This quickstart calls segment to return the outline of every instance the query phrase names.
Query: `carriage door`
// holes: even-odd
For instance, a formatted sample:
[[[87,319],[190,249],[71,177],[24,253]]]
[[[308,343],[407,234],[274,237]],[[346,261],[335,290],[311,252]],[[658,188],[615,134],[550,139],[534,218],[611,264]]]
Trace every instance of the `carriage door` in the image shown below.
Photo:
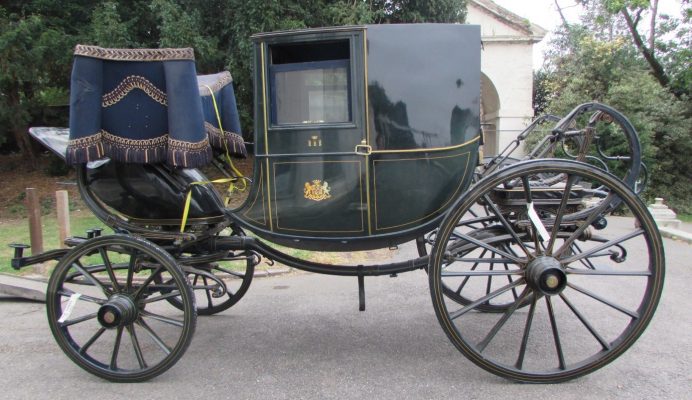
[[[314,236],[353,237],[367,235],[367,213],[365,163],[354,151],[364,138],[363,92],[362,31],[342,30],[300,35],[268,37],[261,45],[261,61],[265,112],[264,149],[258,147],[258,154],[264,151],[271,218],[271,229],[276,232],[308,237]]]

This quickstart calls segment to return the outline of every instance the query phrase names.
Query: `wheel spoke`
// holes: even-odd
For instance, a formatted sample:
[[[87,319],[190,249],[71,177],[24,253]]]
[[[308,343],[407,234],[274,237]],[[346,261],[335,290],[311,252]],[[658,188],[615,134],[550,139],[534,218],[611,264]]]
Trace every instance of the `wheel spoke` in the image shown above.
[[[531,258],[531,254],[517,234],[502,214],[495,204],[491,201],[489,196],[486,193],[483,198],[500,221],[506,230],[512,237],[515,241],[522,249],[525,253],[527,257]]]
[[[457,294],[460,294],[461,291],[468,281],[470,277],[470,275],[464,278],[458,287],[456,291]],[[479,263],[480,262],[475,262],[473,266],[471,267],[470,271],[473,272],[478,267]],[[488,250],[484,249],[480,256],[481,258],[486,254]]]
[[[241,278],[245,278],[245,274],[244,273],[240,273],[236,271],[233,271],[219,266],[215,266],[214,269],[225,273],[231,275]]]
[[[589,269],[582,269],[568,268],[564,271],[568,274],[579,275],[611,276],[650,276],[652,275],[651,271],[646,270],[638,271],[618,271],[610,269],[607,267],[600,267],[593,270]]]
[[[506,285],[501,288],[494,291],[484,296],[469,304],[465,307],[454,312],[449,314],[449,315],[452,320],[457,318],[461,316],[474,309],[480,305],[487,302],[492,299],[515,287],[524,282],[522,278],[510,284]]]
[[[612,201],[610,200],[613,196],[612,192],[594,209],[586,220],[568,237],[557,251],[552,256],[557,258],[565,251],[570,248],[572,243],[579,237],[580,237],[585,230],[604,212]]]
[[[507,309],[503,315],[497,322],[486,336],[477,346],[479,353],[482,353],[487,346],[497,334],[521,304],[525,301],[529,294],[528,290],[519,300],[514,302],[511,307]]]
[[[130,336],[133,347],[139,366],[143,369],[147,368],[147,365],[143,357],[142,351],[133,325],[129,325],[126,327]]]
[[[611,240],[607,242],[583,252],[564,259],[560,259],[559,261],[564,264],[568,264],[581,259],[589,256],[600,251],[608,248],[633,238],[640,235],[644,233],[644,230],[640,229],[636,230],[616,239]]]
[[[606,305],[627,315],[635,319],[639,319],[639,314],[635,312],[628,310],[625,308],[611,302],[593,293],[570,282],[566,284],[571,288]]]
[[[533,318],[538,298],[534,293],[532,299],[526,321],[519,353],[515,366],[519,369],[522,369],[526,351]]]
[[[95,277],[83,267],[78,260],[71,265],[79,272],[90,282],[95,286],[99,287],[106,296],[109,296],[113,293],[108,289]]]
[[[80,300],[101,305],[106,303],[106,299],[100,299],[90,296],[82,294],[80,294],[79,300]],[[58,291],[57,293],[61,296],[66,297],[70,297],[73,295],[77,294],[77,293],[69,289],[63,288],[64,289]]]
[[[566,297],[564,293],[560,293],[560,297],[575,315],[582,323],[586,328],[602,346],[604,350],[610,350],[611,346],[595,329]]]
[[[498,254],[515,262],[520,264],[524,262],[521,258],[514,256],[510,254],[474,238],[468,235],[463,234],[459,236],[464,240],[470,242],[474,244],[490,251],[493,253]]]
[[[470,262],[479,263],[488,263],[492,262],[497,263],[506,263],[514,261],[506,258],[462,258],[464,257],[458,258],[454,257],[453,259],[454,261],[470,263]]]
[[[164,268],[160,266],[158,267],[157,267],[135,292],[133,296],[134,299],[138,299],[142,294],[144,290],[163,269]]]
[[[121,291],[115,275],[112,264],[109,257],[107,253],[107,247],[99,247],[98,251],[103,259],[105,268],[111,281],[113,286],[113,290],[116,292]]]
[[[499,270],[477,271],[444,271],[440,274],[444,277],[477,276],[484,276],[482,277],[491,276],[505,276],[518,275],[522,275],[526,272],[523,270],[511,270]]]
[[[182,328],[184,326],[184,322],[179,320],[174,319],[167,317],[152,313],[148,311],[141,310],[139,315],[157,320],[161,322],[180,327]]]
[[[587,268],[592,270],[596,268],[595,267],[588,257],[587,258],[579,260],[581,264],[585,266]],[[583,252],[583,250],[575,243],[573,243],[571,247],[572,249],[573,254],[575,254]],[[604,254],[592,254],[592,256],[601,256]]]
[[[512,288],[512,293],[515,300],[515,302],[518,298],[516,288]],[[510,284],[514,282],[510,274],[508,274],[507,277],[508,281]],[[508,273],[510,271],[509,266],[506,264],[508,263],[503,263],[505,269]]]
[[[206,288],[208,283],[207,278],[203,276],[202,277],[205,287],[205,293],[207,300],[209,310],[210,309],[213,307],[212,297],[211,296],[210,289]]]
[[[530,183],[527,175],[521,177],[526,202],[533,207],[532,195],[531,190]],[[535,247],[534,248],[536,256],[541,255],[539,241],[539,235],[537,227],[533,226],[533,220],[531,229]]]
[[[545,296],[546,303],[547,307],[552,330],[557,356],[558,356],[559,366],[560,369],[565,370],[566,366],[563,352],[560,340],[559,334],[552,303],[550,296]]]
[[[126,282],[126,291],[129,293],[132,289],[132,284],[137,257],[137,251],[135,248],[130,255],[130,259],[129,261]]]
[[[147,304],[171,298],[180,296],[180,292],[178,291],[172,291],[174,292],[167,293],[159,296],[151,297],[146,298],[140,301],[139,300],[139,304]]]
[[[486,295],[490,293],[492,282],[492,274],[489,274],[487,277],[486,291]],[[489,266],[489,271],[487,271],[493,273],[494,263],[494,262],[491,262]],[[495,254],[492,254],[491,256],[494,260]]]
[[[97,330],[97,331],[79,350],[79,354],[84,355],[85,355],[91,345],[93,345],[101,336],[106,330],[103,326]]]
[[[150,337],[159,347],[166,355],[170,354],[171,350],[165,343],[153,330],[143,319],[139,318],[136,322],[139,326],[141,326]]]
[[[112,371],[117,369],[117,359],[119,352],[122,336],[123,330],[122,326],[118,326],[113,350],[111,356],[111,358],[109,367]]]
[[[557,238],[562,220],[570,195],[572,187],[577,178],[576,176],[572,175],[568,175],[562,200],[560,205],[556,213],[555,219],[551,233],[550,239],[546,250],[546,254],[551,255],[554,247],[555,241]]]
[[[64,327],[70,326],[96,318],[97,314],[96,312],[88,314],[87,314],[83,316],[61,322],[58,321],[59,325],[59,326]]]

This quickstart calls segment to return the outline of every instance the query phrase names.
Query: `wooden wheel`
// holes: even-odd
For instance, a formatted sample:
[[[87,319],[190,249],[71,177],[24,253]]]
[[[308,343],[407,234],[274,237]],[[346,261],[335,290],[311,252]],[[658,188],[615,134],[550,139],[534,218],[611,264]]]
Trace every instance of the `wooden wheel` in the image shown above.
[[[587,164],[562,160],[536,160],[517,164],[497,172],[483,179],[458,201],[443,222],[437,234],[428,271],[432,300],[439,322],[453,344],[474,363],[491,372],[513,380],[529,382],[559,382],[590,373],[615,359],[634,343],[649,323],[661,295],[664,273],[664,257],[661,239],[654,222],[643,204],[629,188],[614,176]],[[473,217],[468,211],[482,203],[491,210],[503,236],[479,235],[478,230],[462,222]],[[561,174],[565,176],[564,183],[543,192],[530,183]],[[508,182],[523,182],[518,190],[524,199],[523,206],[512,196],[503,196]],[[603,198],[593,195],[589,189],[594,183],[606,188],[608,195]],[[608,216],[613,200],[619,203],[618,211],[627,217]],[[463,301],[449,295],[462,284]],[[499,313],[478,312],[494,306]],[[480,268],[493,264],[504,264],[499,268]],[[530,218],[529,202],[537,213]],[[580,219],[564,218],[569,215],[581,215]]]
[[[186,271],[186,276],[196,298],[197,314],[205,316],[216,314],[226,310],[236,304],[246,293],[253,279],[255,263],[254,255],[250,255],[238,258],[229,257],[215,262],[194,266],[194,270]],[[167,299],[171,304],[182,310],[184,305],[178,296]]]
[[[47,312],[49,325],[58,344],[69,358],[82,368],[93,374],[112,381],[121,382],[143,381],[159,375],[171,367],[184,353],[190,343],[196,325],[196,311],[192,291],[180,268],[169,254],[151,242],[127,235],[111,235],[89,240],[77,246],[60,260],[50,278],[47,293]],[[164,301],[172,297],[179,299],[181,310]]]

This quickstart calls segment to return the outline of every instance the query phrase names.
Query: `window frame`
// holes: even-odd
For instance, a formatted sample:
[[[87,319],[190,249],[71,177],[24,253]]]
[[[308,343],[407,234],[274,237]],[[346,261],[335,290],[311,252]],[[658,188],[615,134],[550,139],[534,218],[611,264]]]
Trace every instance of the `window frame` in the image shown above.
[[[351,127],[356,127],[354,112],[355,95],[353,85],[353,55],[352,38],[347,38],[349,45],[349,58],[315,61],[310,61],[294,63],[284,63],[278,64],[268,63],[268,67],[269,105],[270,109],[269,116],[269,128],[281,130],[285,129],[326,128],[332,127],[336,128]],[[347,87],[348,121],[305,123],[296,122],[286,123],[276,123],[277,119],[276,74],[284,72],[316,70],[329,68],[330,67],[345,67],[346,71]],[[333,41],[333,39],[321,40],[302,42],[308,44]],[[269,49],[271,52],[271,44],[269,44]]]

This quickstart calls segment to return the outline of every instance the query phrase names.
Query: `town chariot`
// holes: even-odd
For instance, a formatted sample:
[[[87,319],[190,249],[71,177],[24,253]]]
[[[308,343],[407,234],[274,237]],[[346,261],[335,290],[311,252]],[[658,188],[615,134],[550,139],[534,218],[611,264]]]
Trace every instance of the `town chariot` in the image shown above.
[[[198,315],[212,315],[231,307],[247,293],[255,267],[263,258],[309,272],[358,277],[360,310],[365,310],[364,277],[423,270],[427,273],[433,307],[444,332],[461,353],[486,370],[512,380],[528,382],[559,382],[587,374],[614,360],[635,342],[648,324],[660,298],[664,273],[663,247],[655,223],[637,195],[645,177],[637,134],[628,120],[615,110],[599,103],[582,104],[562,118],[547,116],[534,121],[500,156],[479,156],[481,142],[480,27],[468,25],[421,24],[352,26],[254,34],[254,144],[254,173],[246,179],[232,165],[231,156],[246,156],[230,73],[196,76],[192,49],[135,50],[77,46],[73,70],[69,129],[33,128],[30,134],[77,168],[78,187],[85,203],[113,234],[92,230],[85,237],[69,237],[65,248],[25,257],[17,244],[14,268],[57,259],[48,285],[47,304],[48,323],[59,346],[76,364],[93,374],[114,381],[143,381],[163,373],[183,355],[192,338]],[[301,259],[278,246],[316,251],[357,251],[394,247],[414,240],[421,257],[401,262],[367,265],[332,265]],[[234,209],[199,168],[214,163],[224,176],[214,182],[248,190],[246,201]],[[523,159],[512,152],[538,130],[542,138]]]

